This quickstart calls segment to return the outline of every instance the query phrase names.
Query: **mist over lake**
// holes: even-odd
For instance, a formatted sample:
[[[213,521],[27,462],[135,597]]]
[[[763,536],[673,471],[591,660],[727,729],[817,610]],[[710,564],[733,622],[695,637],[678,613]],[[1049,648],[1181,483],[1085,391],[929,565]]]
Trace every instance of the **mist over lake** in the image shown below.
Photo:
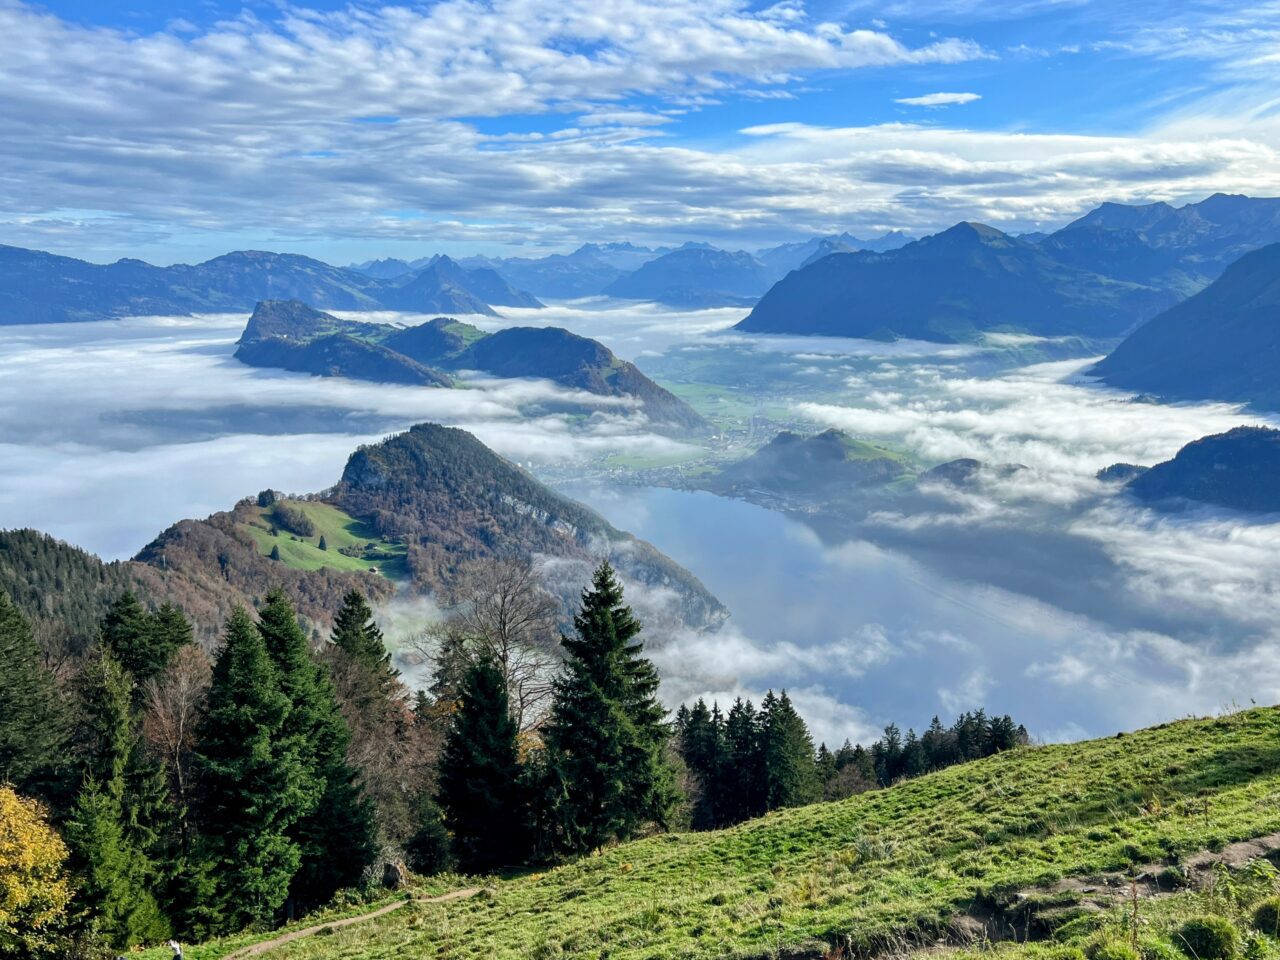
[[[1271,619],[1280,609],[1273,586],[1280,574],[1280,524],[1207,510],[1171,517],[1154,514],[1093,477],[1114,462],[1154,463],[1200,435],[1261,419],[1224,404],[1142,404],[1083,378],[1086,344],[1014,338],[964,346],[726,333],[739,311],[679,311],[590,299],[483,324],[491,329],[515,323],[568,324],[596,336],[664,382],[717,384],[724,403],[748,393],[759,412],[810,433],[832,425],[894,447],[928,465],[967,456],[993,467],[974,488],[911,495],[838,514],[788,514],[702,492],[646,486],[648,473],[619,471],[613,457],[672,464],[658,481],[681,486],[678,464],[698,449],[653,432],[633,410],[534,381],[477,378],[466,391],[401,387],[249,368],[231,359],[243,315],[128,320],[9,329],[0,357],[4,459],[0,471],[0,505],[7,525],[41,528],[111,559],[129,557],[169,522],[215,512],[264,487],[307,493],[333,484],[353,448],[424,420],[459,426],[668,554],[699,577],[730,608],[731,620],[713,633],[648,638],[663,673],[665,698],[759,696],[769,687],[790,689],[820,739],[863,738],[891,720],[909,726],[980,705],[1020,717],[1038,737],[1071,738],[1221,706],[1232,698],[1280,696]],[[588,419],[567,416],[559,405],[571,401],[595,408]],[[409,315],[375,314],[381,322],[413,322]]]

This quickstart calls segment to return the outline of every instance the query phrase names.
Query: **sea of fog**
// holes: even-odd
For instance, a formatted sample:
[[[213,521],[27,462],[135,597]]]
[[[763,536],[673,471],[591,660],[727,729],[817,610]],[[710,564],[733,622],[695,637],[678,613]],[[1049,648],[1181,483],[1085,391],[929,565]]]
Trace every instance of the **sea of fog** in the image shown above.
[[[1089,384],[1069,345],[1000,337],[981,347],[739,335],[728,330],[741,310],[674,312],[647,305],[585,301],[476,322],[557,324],[600,339],[656,377],[721,384],[772,414],[816,430],[830,425],[908,451],[925,464],[972,456],[990,465],[977,486],[962,492],[940,488],[855,518],[792,517],[708,494],[589,481],[604,454],[658,457],[681,453],[685,445],[653,433],[633,408],[532,381],[474,380],[465,391],[389,386],[249,369],[230,357],[246,317],[142,318],[87,324],[7,327],[0,348],[0,527],[35,526],[111,559],[130,556],[172,520],[214,512],[265,486],[302,493],[330,486],[354,447],[424,419],[460,426],[663,550],[700,577],[733,613],[717,632],[649,638],[670,703],[701,694],[724,700],[786,686],[822,740],[863,739],[889,721],[914,727],[977,706],[1012,714],[1045,739],[1073,738],[1242,704],[1280,701],[1280,522],[1206,510],[1167,515],[1145,509],[1093,478],[1098,468],[1120,461],[1150,464],[1169,457],[1188,440],[1260,419],[1226,405],[1158,405]],[[595,410],[587,421],[564,414],[565,401]],[[387,314],[386,323],[421,319]]]

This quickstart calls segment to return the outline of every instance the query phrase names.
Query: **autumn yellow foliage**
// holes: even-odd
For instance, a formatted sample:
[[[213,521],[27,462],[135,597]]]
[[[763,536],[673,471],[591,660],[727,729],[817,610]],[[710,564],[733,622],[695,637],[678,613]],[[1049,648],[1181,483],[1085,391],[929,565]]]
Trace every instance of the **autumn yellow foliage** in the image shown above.
[[[73,891],[65,867],[68,852],[61,838],[49,825],[43,808],[37,801],[20,796],[11,787],[0,785],[0,955],[34,955],[49,946],[66,912]]]

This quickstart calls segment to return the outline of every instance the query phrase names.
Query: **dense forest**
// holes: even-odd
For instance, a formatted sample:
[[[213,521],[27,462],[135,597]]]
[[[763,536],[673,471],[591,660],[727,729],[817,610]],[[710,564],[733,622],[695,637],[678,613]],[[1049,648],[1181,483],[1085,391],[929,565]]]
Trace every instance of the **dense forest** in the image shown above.
[[[351,590],[335,613],[331,635],[317,642],[302,629],[293,601],[281,590],[268,591],[254,613],[234,609],[211,658],[183,612],[169,602],[150,607],[126,589],[111,601],[84,642],[54,657],[17,604],[0,592],[0,870],[9,893],[0,905],[0,957],[107,957],[138,944],[268,928],[329,903],[403,881],[404,871],[491,873],[559,861],[659,830],[715,828],[774,810],[875,789],[898,779],[1014,747],[1027,736],[1010,718],[967,713],[948,729],[935,720],[922,737],[890,726],[872,746],[817,747],[785,691],[767,694],[759,709],[739,699],[726,714],[700,701],[671,717],[658,698],[659,674],[644,654],[643,632],[607,562],[597,567],[566,636],[559,630],[559,608],[527,562],[505,558],[475,562],[464,572],[458,607],[413,643],[432,665],[430,686],[413,693],[399,676],[365,595]]]

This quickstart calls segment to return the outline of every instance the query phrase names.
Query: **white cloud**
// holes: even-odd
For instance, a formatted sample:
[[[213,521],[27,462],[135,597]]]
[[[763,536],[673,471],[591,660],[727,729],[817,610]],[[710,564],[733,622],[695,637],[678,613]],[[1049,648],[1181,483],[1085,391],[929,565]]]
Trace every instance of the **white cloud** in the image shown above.
[[[34,526],[112,558],[131,556],[166,525],[187,516],[206,515],[266,486],[304,494],[334,484],[354,447],[420,421],[433,421],[466,428],[503,455],[526,464],[559,465],[610,454],[665,455],[687,451],[686,445],[655,433],[627,399],[602,397],[536,380],[473,380],[465,390],[397,386],[252,368],[231,359],[244,315],[186,318],[144,318],[83,324],[8,327],[0,360],[0,511],[9,527]],[[566,404],[590,416],[574,422],[562,411]]]
[[[965,104],[981,99],[981,95],[973,93],[962,92],[949,93],[943,92],[894,99],[896,103],[913,106],[935,107]]]
[[[410,244],[563,247],[585,239],[703,237],[738,246],[843,229],[929,231],[963,218],[1023,227],[1056,223],[1102,200],[1192,199],[1219,190],[1260,194],[1280,192],[1280,133],[1263,86],[1180,101],[1170,119],[1122,137],[967,130],[907,124],[836,128],[790,123],[747,127],[750,142],[676,141],[675,111],[742,97],[795,97],[809,76],[831,71],[965,61],[989,54],[966,37],[940,37],[912,46],[882,28],[854,29],[819,20],[793,1],[754,12],[735,0],[620,0],[604,7],[590,0],[499,0],[486,4],[449,0],[426,7],[362,6],[326,14],[288,5],[276,20],[242,17],[193,33],[187,27],[145,36],[76,26],[15,0],[0,1],[0,78],[7,106],[0,118],[0,156],[12,174],[0,182],[0,228],[7,242],[109,256],[146,250],[157,258],[187,256],[172,236],[204,253],[247,244],[320,250],[336,236],[365,249],[404,253]],[[1223,16],[1230,45],[1213,64],[1254,64],[1226,79],[1258,77],[1274,55],[1274,17],[1252,30]],[[566,118],[563,129],[504,129],[501,118],[531,113]],[[1211,56],[1209,31],[1206,40],[1169,45],[1189,56]],[[1156,50],[1123,47],[1116,56],[1157,56]]]

